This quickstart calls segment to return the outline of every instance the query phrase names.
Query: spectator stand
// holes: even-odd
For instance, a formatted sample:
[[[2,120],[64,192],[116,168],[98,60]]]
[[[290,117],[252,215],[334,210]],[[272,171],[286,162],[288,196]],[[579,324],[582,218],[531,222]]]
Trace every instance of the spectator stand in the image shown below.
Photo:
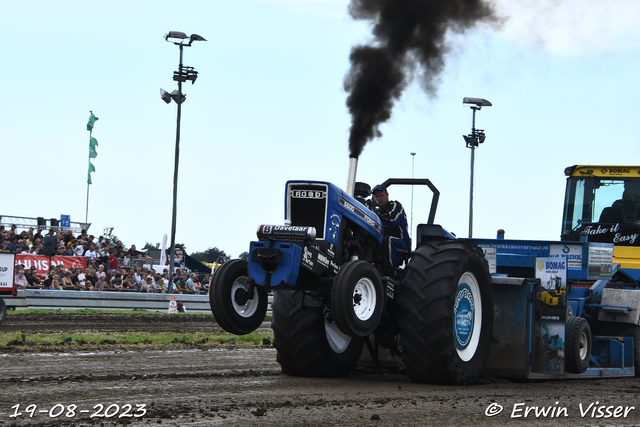
[[[76,234],[80,234],[83,230],[87,232],[91,224],[92,223],[74,222],[70,222],[69,226],[63,226],[60,224],[60,220],[54,218],[48,219],[41,217],[36,218],[1,215],[0,218],[0,225],[8,228],[15,225],[16,227],[24,229],[32,228],[39,231],[52,229],[55,231],[61,231],[65,232],[70,229]]]
[[[0,242],[8,245],[0,248],[0,252],[9,252],[15,254],[16,266],[22,265],[29,278],[36,277],[36,281],[31,280],[27,289],[36,290],[53,287],[58,290],[70,291],[75,290],[94,290],[139,292],[135,289],[122,289],[114,286],[122,282],[123,274],[134,275],[139,267],[145,274],[154,278],[152,288],[163,287],[170,293],[175,292],[168,282],[168,278],[164,270],[170,266],[160,266],[160,249],[137,250],[134,244],[127,250],[120,240],[114,246],[114,240],[110,238],[112,229],[105,229],[104,235],[97,238],[87,233],[91,223],[71,222],[68,216],[63,215],[60,220],[54,219],[6,216],[0,216]],[[208,286],[203,286],[205,279],[209,284],[213,269],[208,265],[197,260],[176,248],[176,267],[185,272],[184,281],[188,278],[187,274],[197,272],[197,281],[204,293],[208,293]],[[107,254],[110,248],[118,248],[120,254],[127,254],[118,258],[118,268],[111,268]],[[107,280],[102,282],[94,275],[93,270],[97,272],[103,264]],[[86,252],[92,246],[97,253],[89,257]],[[69,286],[70,279],[77,286]],[[131,269],[124,273],[122,267]],[[147,287],[142,285],[143,291],[147,292]],[[159,273],[162,277],[154,280]],[[116,279],[116,270],[120,276]]]

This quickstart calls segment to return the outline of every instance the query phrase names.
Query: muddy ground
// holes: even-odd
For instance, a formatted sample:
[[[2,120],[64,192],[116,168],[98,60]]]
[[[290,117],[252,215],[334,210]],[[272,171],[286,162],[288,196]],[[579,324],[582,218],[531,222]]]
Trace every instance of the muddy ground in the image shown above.
[[[621,426],[640,425],[640,379],[630,378],[531,382],[506,378],[486,377],[473,387],[450,387],[415,384],[402,375],[360,370],[345,379],[317,379],[292,377],[282,374],[276,361],[276,352],[270,345],[246,347],[238,346],[187,345],[178,343],[161,347],[104,345],[91,347],[72,345],[65,347],[40,346],[0,347],[0,426],[40,425],[44,426],[121,425],[205,426],[214,425],[298,426],[303,425],[405,426],[566,425],[594,425]],[[25,315],[9,312],[8,318],[0,327],[0,331],[21,333],[100,331],[173,331],[177,333],[219,330],[212,317],[205,315],[139,315],[134,313],[74,315],[63,314]]]

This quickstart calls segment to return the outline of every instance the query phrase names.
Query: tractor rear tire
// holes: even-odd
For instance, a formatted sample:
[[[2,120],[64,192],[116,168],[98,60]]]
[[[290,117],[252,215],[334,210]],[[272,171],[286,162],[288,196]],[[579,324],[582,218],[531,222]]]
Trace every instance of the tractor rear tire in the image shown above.
[[[277,360],[281,365],[283,373],[294,376],[311,377],[345,377],[354,369],[362,351],[364,340],[360,338],[354,338],[341,333],[334,322],[327,323],[322,307],[310,307],[302,305],[303,292],[298,291],[279,290],[274,292],[274,299],[272,305],[272,328],[274,336],[273,344],[277,351]]]
[[[384,297],[382,281],[376,268],[366,261],[358,260],[349,262],[341,267],[334,281],[331,296],[331,307],[335,321],[341,331],[352,337],[362,337],[367,336],[375,330],[382,316]]]
[[[589,366],[592,350],[592,338],[590,326],[588,322],[584,317],[573,317],[567,318],[565,333],[565,370],[570,373],[577,374],[585,372]]]
[[[6,304],[2,298],[0,298],[0,324],[2,324],[6,318],[7,316],[7,309]]]
[[[225,263],[217,269],[213,278],[209,294],[210,306],[215,319],[224,330],[234,335],[244,335],[252,332],[258,328],[265,319],[268,303],[267,291],[264,287],[256,285],[253,291],[253,297],[249,299],[245,293],[250,286],[247,270],[247,261],[241,260],[232,260]]]
[[[449,385],[465,385],[475,383],[483,373],[489,354],[492,337],[493,321],[493,305],[492,284],[483,252],[473,242],[454,240],[428,242],[420,246],[413,254],[401,282],[399,302],[401,308],[399,317],[400,345],[408,376],[413,382]]]
[[[634,325],[631,334],[633,338],[634,342],[634,360],[635,376],[640,378],[640,326]]]

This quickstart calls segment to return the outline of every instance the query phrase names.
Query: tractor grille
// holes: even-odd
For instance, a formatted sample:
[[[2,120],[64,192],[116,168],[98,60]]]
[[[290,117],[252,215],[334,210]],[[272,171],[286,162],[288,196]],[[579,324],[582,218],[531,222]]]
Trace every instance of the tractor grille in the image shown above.
[[[327,195],[328,189],[327,185],[319,184],[305,184],[293,183],[289,185],[287,197],[289,209],[288,217],[291,221],[291,225],[298,226],[310,226],[315,227],[318,239],[324,239],[326,215]]]

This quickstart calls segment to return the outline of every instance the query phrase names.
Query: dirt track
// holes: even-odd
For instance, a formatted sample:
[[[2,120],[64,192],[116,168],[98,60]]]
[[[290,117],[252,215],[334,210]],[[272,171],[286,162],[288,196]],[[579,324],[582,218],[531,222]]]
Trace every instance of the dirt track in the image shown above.
[[[163,425],[167,426],[224,425],[295,426],[355,425],[362,426],[413,425],[481,426],[488,425],[640,425],[640,380],[635,378],[562,381],[529,382],[490,378],[473,387],[449,387],[413,384],[404,375],[375,373],[360,371],[344,379],[317,379],[290,377],[281,373],[272,346],[241,347],[237,346],[200,346],[173,344],[164,348],[103,346],[90,349],[74,345],[66,348],[33,347],[27,351],[0,346],[0,426],[25,425]],[[211,316],[195,315],[18,315],[10,313],[0,330],[27,333],[43,332],[116,331],[173,331],[183,333],[218,328]],[[551,408],[546,417],[536,416],[534,409],[524,418],[526,407]],[[593,407],[610,405],[610,417],[599,417]],[[501,406],[503,411],[491,418],[485,412],[498,411]],[[29,404],[35,409],[31,418],[26,410]],[[13,418],[17,410],[23,414]]]

